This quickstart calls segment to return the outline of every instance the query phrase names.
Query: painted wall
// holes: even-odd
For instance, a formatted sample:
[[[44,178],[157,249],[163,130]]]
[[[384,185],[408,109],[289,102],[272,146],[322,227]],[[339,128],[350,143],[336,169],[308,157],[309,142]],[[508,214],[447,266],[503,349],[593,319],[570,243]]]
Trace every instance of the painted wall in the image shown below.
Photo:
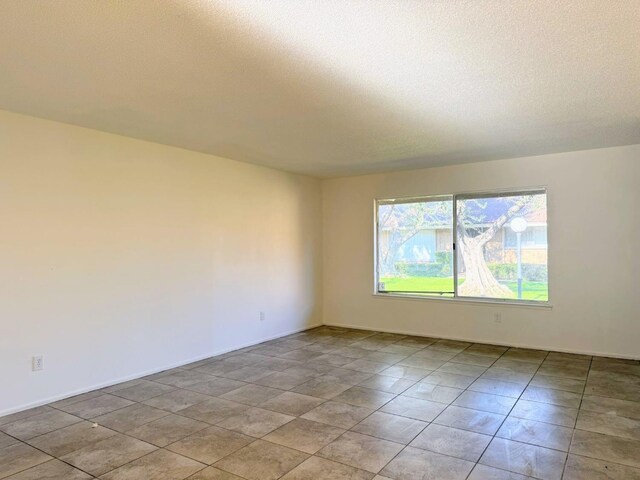
[[[326,180],[323,184],[324,236],[324,323],[367,328],[503,344],[640,358],[640,215],[640,145],[454,166]],[[548,192],[549,233],[549,266],[551,309],[455,302],[443,300],[399,299],[372,295],[374,282],[373,249],[373,204],[375,198],[481,191],[546,185]],[[502,323],[494,323],[495,313],[502,313]]]
[[[0,385],[0,415],[39,403],[302,329],[321,322],[321,188],[318,180],[174,148],[0,111]],[[44,371],[31,372],[31,356],[44,354]],[[264,323],[259,321],[260,310],[267,314]]]

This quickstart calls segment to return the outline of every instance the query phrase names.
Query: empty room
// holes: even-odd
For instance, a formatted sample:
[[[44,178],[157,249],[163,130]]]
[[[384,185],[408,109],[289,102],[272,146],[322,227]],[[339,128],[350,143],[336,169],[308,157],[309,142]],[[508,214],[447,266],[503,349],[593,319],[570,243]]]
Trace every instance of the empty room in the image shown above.
[[[0,0],[0,480],[640,480],[640,0]]]

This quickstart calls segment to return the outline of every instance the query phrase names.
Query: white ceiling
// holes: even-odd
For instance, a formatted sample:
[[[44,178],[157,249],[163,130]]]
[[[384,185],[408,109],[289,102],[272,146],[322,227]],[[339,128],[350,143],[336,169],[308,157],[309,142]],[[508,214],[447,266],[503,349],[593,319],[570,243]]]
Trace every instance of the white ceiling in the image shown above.
[[[236,159],[319,176],[331,176],[640,143],[640,0],[477,0],[473,1],[293,0],[102,0],[2,0],[0,7],[0,108]]]

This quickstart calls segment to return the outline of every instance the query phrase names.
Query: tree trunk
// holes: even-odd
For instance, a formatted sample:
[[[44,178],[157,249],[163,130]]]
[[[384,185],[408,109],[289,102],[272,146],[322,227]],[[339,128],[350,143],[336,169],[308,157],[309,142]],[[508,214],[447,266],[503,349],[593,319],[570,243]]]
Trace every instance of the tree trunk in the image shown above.
[[[495,278],[489,269],[484,258],[484,245],[488,242],[483,239],[461,236],[458,245],[459,250],[463,260],[465,269],[465,279],[458,289],[459,294],[463,296],[478,297],[507,298],[513,297],[513,292],[507,287],[499,283]]]

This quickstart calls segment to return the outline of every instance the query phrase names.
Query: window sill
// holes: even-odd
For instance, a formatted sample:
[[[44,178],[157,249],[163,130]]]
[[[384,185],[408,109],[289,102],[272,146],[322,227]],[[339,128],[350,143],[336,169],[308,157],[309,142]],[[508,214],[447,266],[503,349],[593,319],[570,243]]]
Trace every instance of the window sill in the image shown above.
[[[497,307],[495,306],[517,307],[521,307],[537,309],[552,309],[553,305],[548,302],[522,301],[514,300],[482,299],[484,298],[461,298],[441,297],[411,294],[391,293],[384,293],[374,292],[372,297],[410,300],[446,302],[464,304],[473,304]]]

